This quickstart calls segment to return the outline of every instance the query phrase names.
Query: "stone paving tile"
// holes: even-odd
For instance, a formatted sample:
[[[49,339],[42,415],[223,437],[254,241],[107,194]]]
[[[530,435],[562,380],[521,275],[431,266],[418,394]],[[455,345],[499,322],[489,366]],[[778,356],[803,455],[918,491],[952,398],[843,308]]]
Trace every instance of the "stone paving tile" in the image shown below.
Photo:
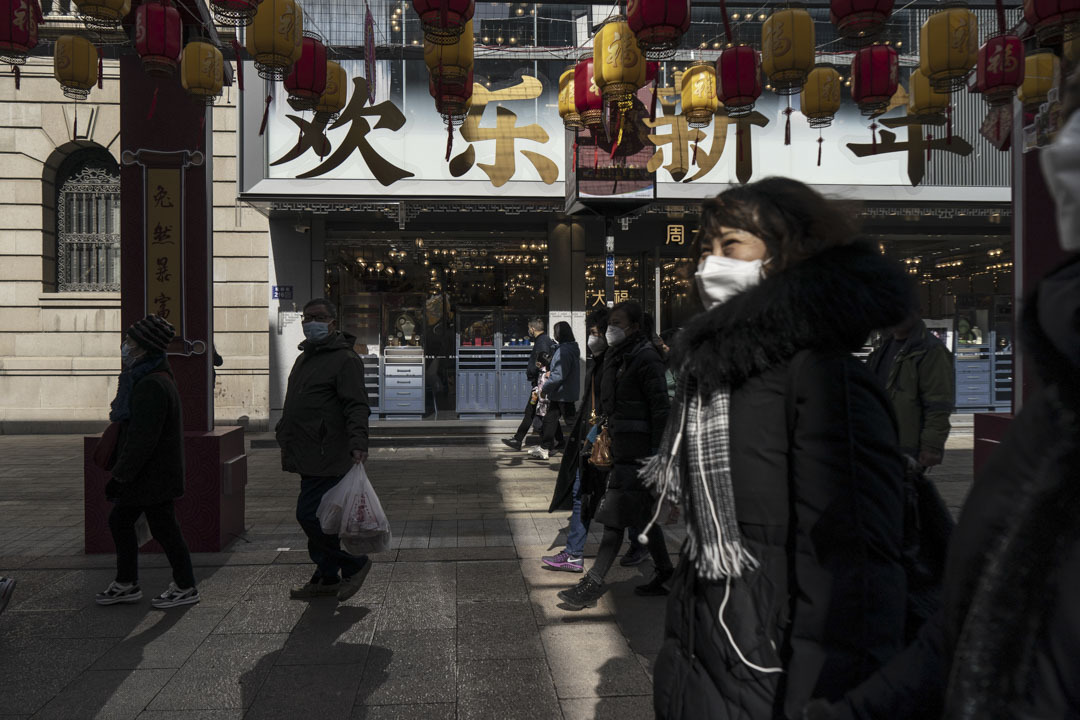
[[[112,720],[135,719],[146,706],[169,680],[176,671],[171,669],[130,671],[124,670],[88,671],[79,676],[34,716],[35,720],[70,720],[74,718],[108,717]]]
[[[483,600],[506,601],[527,601],[527,591],[521,572],[519,563],[514,561],[484,561],[482,562],[457,562],[457,597],[459,601]]]
[[[289,597],[286,589],[275,586],[261,586],[252,587],[230,610],[228,614],[214,630],[214,634],[261,633],[267,634],[280,633],[289,633],[305,611],[305,606]]]
[[[380,626],[389,630],[451,629],[456,627],[456,599],[452,588],[444,589],[439,586],[424,582],[391,582],[387,589]]]
[[[352,607],[338,604],[333,598],[311,600],[275,662],[277,666],[292,665],[363,665],[367,658],[370,646],[381,612],[381,608]]]
[[[59,694],[64,687],[77,678],[98,658],[118,641],[114,639],[43,639],[24,645],[20,650],[13,652],[0,652],[0,685],[4,690],[1,701],[5,711],[15,714],[33,714]]]
[[[236,710],[205,710],[183,711],[145,711],[138,715],[136,720],[240,720],[244,719],[244,712],[241,708]]]
[[[457,608],[457,651],[459,660],[539,658],[544,658],[544,649],[531,607],[528,602],[459,602]]]
[[[569,699],[560,701],[564,720],[651,720],[655,717],[652,705],[652,695],[633,697],[613,697]]]
[[[320,720],[348,720],[360,682],[362,665],[303,665],[305,666],[273,667],[244,720],[295,720],[299,718],[316,718]]]
[[[284,634],[268,635],[211,635],[175,674],[150,704],[149,710],[224,709],[248,708],[252,705],[287,638]]]
[[[560,698],[594,697],[651,694],[651,682],[628,645],[616,623],[577,623],[572,625],[546,626],[540,630],[551,672]]]
[[[441,703],[437,704],[396,705],[368,706],[360,705],[355,707],[351,716],[352,720],[456,720],[457,708],[455,703]]]
[[[393,572],[391,576],[391,582],[417,582],[430,583],[440,586],[447,586],[451,589],[457,584],[456,564],[444,562],[408,562],[398,561],[393,567]]]
[[[117,669],[149,669],[180,668],[207,638],[226,615],[228,609],[216,607],[188,606],[167,612],[153,611],[147,612],[140,623],[120,642],[111,647],[93,666],[94,670]],[[116,608],[100,608],[106,611]]]
[[[385,630],[379,628],[369,651],[356,701],[357,705],[399,705],[454,702],[456,698],[457,665],[454,630]]]
[[[500,660],[476,660],[460,662],[458,684],[458,720],[561,720],[561,712],[546,661],[542,659],[524,659],[510,663]]]

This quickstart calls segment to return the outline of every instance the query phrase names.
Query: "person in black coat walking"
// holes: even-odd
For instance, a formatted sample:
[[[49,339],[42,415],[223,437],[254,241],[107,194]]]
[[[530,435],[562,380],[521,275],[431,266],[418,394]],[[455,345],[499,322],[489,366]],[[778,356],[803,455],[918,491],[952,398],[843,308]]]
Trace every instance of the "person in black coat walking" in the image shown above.
[[[628,301],[614,305],[610,313],[606,337],[609,348],[605,355],[600,400],[606,426],[612,438],[612,457],[614,465],[595,517],[606,528],[593,566],[577,586],[560,592],[559,597],[573,609],[595,606],[604,591],[603,581],[621,547],[626,529],[644,527],[653,511],[654,498],[638,475],[642,461],[657,448],[667,422],[670,404],[667,396],[663,362],[650,340],[642,330],[643,314],[639,303]],[[648,583],[634,589],[640,595],[666,595],[665,584],[673,572],[662,528],[654,524],[646,534],[649,551],[655,564],[655,575]]]
[[[189,551],[176,518],[173,502],[184,494],[184,446],[181,404],[173,375],[166,358],[166,351],[175,333],[172,325],[159,316],[151,315],[135,323],[126,333],[122,346],[123,368],[116,397],[111,405],[110,420],[121,424],[111,472],[112,476],[105,489],[107,498],[116,503],[108,520],[117,551],[117,575],[106,590],[96,596],[96,602],[101,605],[139,602],[142,596],[138,581],[138,543],[135,525],[144,514],[152,535],[164,549],[173,571],[173,581],[168,590],[151,600],[154,607],[167,608],[200,602]]]
[[[851,354],[874,328],[896,325],[907,313],[914,299],[902,270],[868,243],[856,241],[849,213],[796,180],[773,178],[729,190],[704,204],[698,240],[701,258],[696,281],[708,311],[694,318],[677,336],[672,356],[678,370],[678,388],[670,422],[658,452],[643,471],[648,486],[682,508],[688,532],[668,603],[665,638],[653,672],[655,716],[667,720],[718,718],[761,720],[798,718],[811,697],[838,698],[876,670],[902,648],[906,605],[902,548],[904,470],[889,402],[875,377]]]
[[[546,321],[541,317],[537,316],[529,320],[528,327],[528,332],[533,344],[526,372],[526,376],[533,388],[533,395],[536,396],[541,369],[537,361],[541,354],[553,355],[556,347],[555,341],[546,333]],[[531,396],[524,411],[523,419],[513,437],[502,439],[503,444],[514,450],[520,450],[525,439],[533,425],[536,409],[536,399]],[[562,430],[556,426],[556,445],[562,440]]]

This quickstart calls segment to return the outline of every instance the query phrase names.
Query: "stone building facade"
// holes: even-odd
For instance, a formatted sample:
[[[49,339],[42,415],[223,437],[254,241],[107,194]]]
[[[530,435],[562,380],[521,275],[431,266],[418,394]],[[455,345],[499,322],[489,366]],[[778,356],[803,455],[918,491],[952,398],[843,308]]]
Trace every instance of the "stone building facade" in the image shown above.
[[[32,57],[22,69],[19,90],[10,72],[0,76],[0,433],[79,432],[99,430],[106,420],[120,368],[119,217],[119,83],[117,61],[104,62],[104,88],[92,90],[88,100],[77,103],[64,97],[53,75],[51,57]],[[268,295],[269,236],[267,218],[236,200],[238,97],[233,86],[213,110],[214,343],[225,364],[217,370],[215,397],[217,424],[243,424],[254,430],[267,428],[269,398]]]

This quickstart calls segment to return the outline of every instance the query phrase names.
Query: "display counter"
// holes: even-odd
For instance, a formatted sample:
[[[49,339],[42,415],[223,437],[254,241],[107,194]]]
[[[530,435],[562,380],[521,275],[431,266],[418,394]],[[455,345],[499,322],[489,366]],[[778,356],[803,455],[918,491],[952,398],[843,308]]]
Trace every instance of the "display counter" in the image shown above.
[[[382,392],[381,411],[387,419],[400,419],[417,420],[422,419],[425,411],[424,364],[424,351],[422,347],[416,346],[392,347],[385,347],[382,368]]]

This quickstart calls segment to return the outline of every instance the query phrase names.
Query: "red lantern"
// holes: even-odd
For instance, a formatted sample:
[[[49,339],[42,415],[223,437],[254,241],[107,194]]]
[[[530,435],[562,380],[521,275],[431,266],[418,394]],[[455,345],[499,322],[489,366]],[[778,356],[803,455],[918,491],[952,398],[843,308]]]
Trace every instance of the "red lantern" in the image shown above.
[[[436,109],[444,121],[454,126],[462,124],[466,118],[470,108],[474,82],[473,72],[470,68],[465,83],[455,82],[443,83],[442,87],[438,87],[434,79],[429,76],[429,92],[435,102]]]
[[[38,44],[38,25],[44,20],[37,0],[0,0],[0,62],[12,65],[24,64],[28,55]]]
[[[875,45],[857,50],[851,65],[852,96],[864,116],[875,116],[885,110],[898,88],[898,76],[899,66],[897,53],[891,46],[881,45]]]
[[[327,74],[327,50],[320,37],[306,32],[302,39],[301,58],[295,62],[290,72],[284,81],[284,86],[289,95],[288,101],[293,110],[301,111],[313,109],[326,88]]]
[[[628,0],[627,11],[627,22],[637,38],[638,44],[647,59],[665,59],[673,57],[683,34],[690,28],[690,0]]]
[[[1062,41],[1065,34],[1065,26],[1080,21],[1080,0],[1024,0],[1024,14],[1027,24],[1034,29],[1039,41],[1043,46],[1054,45]]]
[[[830,18],[839,36],[854,41],[868,40],[880,33],[893,10],[895,0],[830,0]]]
[[[753,109],[756,101],[762,92],[761,73],[761,59],[758,51],[748,46],[739,46],[723,50],[716,64],[717,98],[724,106],[729,117],[740,117],[748,115]]]
[[[575,105],[584,125],[594,132],[601,130],[603,126],[603,100],[593,74],[594,56],[590,55],[580,60],[575,69]]]
[[[451,45],[456,43],[474,14],[474,0],[413,0],[413,9],[420,18],[425,39],[432,43],[442,45]]]
[[[261,0],[210,0],[210,6],[217,24],[228,26],[243,27],[250,25],[254,18]]]
[[[137,6],[135,18],[135,47],[142,60],[144,71],[148,74],[161,77],[171,77],[179,65],[182,51],[183,31],[182,19],[178,11],[168,0],[162,2],[146,2]]]
[[[1025,54],[1021,39],[1014,35],[999,35],[991,38],[980,48],[976,68],[976,87],[990,106],[1010,103],[1016,90],[1022,85],[1025,71]]]

